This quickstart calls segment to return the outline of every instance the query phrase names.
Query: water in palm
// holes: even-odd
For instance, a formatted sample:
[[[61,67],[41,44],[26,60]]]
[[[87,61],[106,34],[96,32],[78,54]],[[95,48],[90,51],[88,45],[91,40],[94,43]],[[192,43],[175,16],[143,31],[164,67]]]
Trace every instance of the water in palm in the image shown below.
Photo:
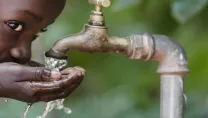
[[[46,106],[44,111],[42,115],[41,116],[37,116],[37,118],[47,118],[45,117],[49,114],[48,113],[55,109],[58,110],[63,110],[65,113],[70,114],[71,114],[72,110],[71,112],[71,109],[64,106],[64,99],[60,99],[58,100],[51,101],[47,103],[46,102]],[[49,57],[45,57],[45,67],[58,70],[58,71],[67,65],[67,61],[65,60],[58,59]],[[28,104],[23,116],[23,118],[26,118],[27,112],[28,114],[29,109],[31,106],[31,104]]]

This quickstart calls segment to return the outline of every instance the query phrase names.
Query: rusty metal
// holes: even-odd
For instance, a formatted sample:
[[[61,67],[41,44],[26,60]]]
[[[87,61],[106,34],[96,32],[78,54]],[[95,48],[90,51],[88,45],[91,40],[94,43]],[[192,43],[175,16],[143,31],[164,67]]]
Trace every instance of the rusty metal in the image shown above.
[[[115,54],[121,53],[126,55],[130,59],[138,59],[136,60],[142,59],[146,61],[151,60],[155,60],[159,62],[159,66],[157,71],[161,76],[161,106],[160,104],[161,112],[161,118],[183,118],[183,107],[184,103],[183,94],[183,77],[188,73],[186,52],[185,52],[181,45],[180,45],[175,41],[166,36],[162,35],[148,34],[138,35],[134,35],[126,37],[121,37],[109,36],[107,28],[105,25],[104,18],[102,11],[102,5],[96,4],[96,0],[90,0],[88,1],[96,5],[96,9],[91,13],[89,22],[85,26],[83,30],[79,33],[74,35],[64,37],[55,42],[51,49],[45,53],[47,57],[52,57],[62,59],[66,59],[67,57],[66,52],[70,50],[78,50],[83,52],[98,53],[117,53]]]
[[[95,4],[97,6],[105,7],[109,7],[111,3],[110,0],[88,0],[89,4]]]
[[[62,38],[58,41],[54,43],[53,47],[47,52],[46,51],[46,56],[49,56],[57,58],[67,58],[66,53],[69,50],[77,50],[85,52],[89,52],[94,53],[92,52],[108,53],[106,52],[126,53],[129,45],[130,44],[130,40],[126,40],[126,38],[124,38],[112,37],[108,36],[107,29],[104,27],[96,26],[86,25],[84,29],[81,33],[74,35],[69,36]]]

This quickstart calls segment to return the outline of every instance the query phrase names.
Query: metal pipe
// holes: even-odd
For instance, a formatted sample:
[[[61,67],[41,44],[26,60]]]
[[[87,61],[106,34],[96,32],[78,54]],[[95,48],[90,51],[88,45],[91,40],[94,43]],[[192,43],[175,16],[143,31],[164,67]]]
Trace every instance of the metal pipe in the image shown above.
[[[186,54],[184,50],[176,41],[172,40],[165,36],[159,35],[153,35],[155,43],[155,52],[152,58],[155,60],[159,61],[159,67],[157,71],[161,76],[161,88],[160,97],[161,95],[160,102],[160,118],[184,118],[184,105],[183,82],[183,78],[188,72],[187,63],[187,59]]]
[[[129,59],[143,59],[147,61],[151,59],[159,62],[159,67],[157,72],[161,75],[161,118],[183,118],[183,76],[188,73],[187,64],[187,59],[186,54],[183,48],[176,42],[163,35],[151,35],[147,34],[141,35],[136,35],[124,38],[112,37],[107,36],[109,35],[102,35],[97,32],[94,32],[95,29],[93,27],[93,32],[87,35],[87,31],[83,34],[79,36],[73,37],[75,36],[64,38],[56,42],[52,48],[47,54],[50,56],[56,55],[56,58],[58,58],[58,53],[62,58],[69,49],[82,51],[87,52],[94,52],[107,53],[111,52],[118,53],[122,53],[128,56]]]
[[[161,91],[160,108],[160,118],[182,118],[184,117],[183,108],[184,101],[183,96],[183,77],[178,75],[162,75],[161,78]]]
[[[110,0],[88,0],[89,4],[95,4],[97,6],[109,7],[111,3]]]
[[[161,76],[161,109],[160,114],[161,112],[160,118],[183,118],[183,77],[188,73],[186,52],[185,52],[181,45],[180,45],[175,41],[166,36],[162,35],[154,35],[148,34],[138,35],[134,35],[127,37],[123,37],[121,38],[108,35],[107,27],[105,27],[104,19],[103,15],[101,11],[97,10],[92,12],[89,23],[82,31],[82,32],[76,35],[69,36],[62,38],[55,43],[49,51],[45,53],[47,57],[52,57],[56,58],[65,59],[67,58],[66,53],[69,50],[76,50],[93,53],[97,52],[102,53],[121,53],[126,55],[130,59],[135,59],[137,60],[142,59],[146,61],[151,60],[155,60],[159,62],[159,66],[157,71]],[[88,0],[94,2],[97,0]]]
[[[152,56],[151,59],[159,62],[159,67],[157,71],[161,76],[161,86],[160,97],[161,95],[160,102],[160,118],[183,118],[184,116],[184,112],[183,108],[184,104],[183,85],[183,79],[184,75],[186,75],[188,71],[187,66],[187,59],[186,54],[184,50],[176,41],[172,40],[166,36],[162,35],[144,35],[143,38],[139,38],[139,36],[132,38],[130,38],[133,49],[131,50],[133,50],[131,58],[134,59],[138,59],[144,56],[141,56],[144,55],[148,55],[148,52],[147,54],[143,53],[148,51],[141,51],[141,47],[148,47],[143,45],[153,44],[151,43],[147,43],[148,41],[152,43],[151,39],[153,39],[154,45],[149,45],[149,52],[151,55],[151,48],[155,48]],[[144,57],[148,57],[148,58],[145,59],[149,59],[150,56],[146,56]]]
[[[108,36],[107,30],[105,27],[93,26],[89,25],[85,25],[85,27],[82,31],[82,32],[75,35],[68,36],[60,39],[54,43],[53,47],[47,52],[45,53],[46,55],[47,56],[61,59],[65,59],[67,58],[66,53],[67,51],[72,50],[78,50],[83,52],[87,52],[96,53],[94,52],[106,53],[106,52],[110,53],[114,52],[119,53],[123,52],[123,53],[127,52],[127,48],[129,45],[129,41],[123,38],[116,37],[112,37]]]
[[[154,53],[152,59],[155,60],[159,61],[159,65],[160,64],[157,72],[161,74],[179,74],[183,75],[187,74],[188,71],[187,66],[187,57],[185,52],[182,46],[174,40],[173,40],[166,36],[162,35],[153,35],[155,52]]]

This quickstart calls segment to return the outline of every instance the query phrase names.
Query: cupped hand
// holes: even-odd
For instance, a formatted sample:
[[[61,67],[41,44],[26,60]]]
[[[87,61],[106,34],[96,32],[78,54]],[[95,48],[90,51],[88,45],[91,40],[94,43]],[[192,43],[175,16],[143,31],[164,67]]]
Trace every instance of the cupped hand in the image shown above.
[[[43,67],[30,67],[21,65],[14,63],[3,63],[1,64],[0,65],[0,96],[3,97],[15,99],[20,101],[32,103],[36,102],[43,101],[47,102],[53,100],[65,98],[69,96],[81,83],[84,77],[85,71],[83,68],[79,67],[68,68],[64,70],[59,72],[55,70],[48,69]]]

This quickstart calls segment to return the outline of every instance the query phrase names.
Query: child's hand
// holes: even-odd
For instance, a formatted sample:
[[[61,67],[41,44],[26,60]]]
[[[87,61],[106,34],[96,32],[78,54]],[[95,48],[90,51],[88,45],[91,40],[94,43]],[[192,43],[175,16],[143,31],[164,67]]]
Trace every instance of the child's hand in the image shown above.
[[[32,67],[24,66],[14,63],[4,63],[0,64],[0,96],[3,97],[11,98],[22,101],[32,103],[41,101],[45,101],[45,102],[58,99],[64,98],[66,97],[78,87],[83,79],[85,71],[85,70],[79,67],[69,68],[59,72],[41,67]]]

